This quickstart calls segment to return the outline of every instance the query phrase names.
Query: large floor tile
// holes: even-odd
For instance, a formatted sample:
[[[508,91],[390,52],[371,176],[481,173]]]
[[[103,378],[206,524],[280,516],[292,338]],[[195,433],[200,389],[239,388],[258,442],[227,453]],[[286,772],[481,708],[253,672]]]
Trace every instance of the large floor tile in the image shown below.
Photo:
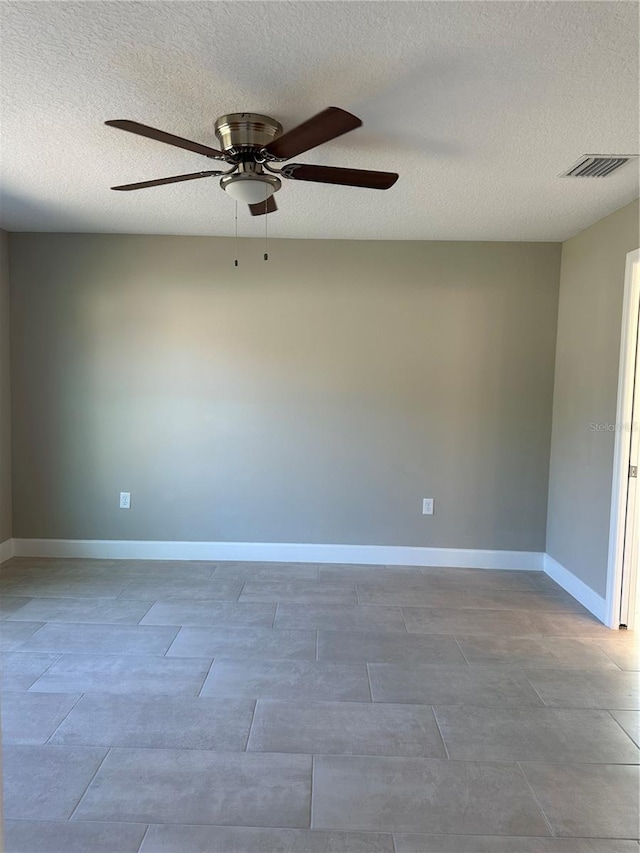
[[[183,627],[180,631],[168,651],[166,656],[187,657],[210,657],[221,656],[239,658],[270,658],[275,659],[290,658],[314,660],[316,653],[316,631],[295,631],[253,627],[235,628],[231,627],[219,628]]]
[[[288,604],[279,604],[274,625],[276,628],[337,630],[377,632],[382,631],[395,631],[406,632],[401,610],[397,607],[366,607],[358,605],[348,605]]]
[[[255,702],[246,700],[194,698],[183,696],[150,696],[84,695],[52,737],[50,743],[65,745],[86,745],[116,747],[203,749],[222,751],[243,751],[247,743]],[[42,699],[47,694],[38,694]]]
[[[105,654],[164,655],[176,636],[177,630],[174,626],[158,627],[131,625],[56,623],[48,623],[21,646],[26,650],[67,653]]]
[[[354,565],[326,564],[319,567],[319,580],[330,582],[353,582],[357,583],[370,581],[375,582],[404,584],[412,579],[424,577],[419,567],[401,567],[378,565]]]
[[[588,611],[567,593],[550,593],[539,590],[514,590],[496,589],[494,590],[483,590],[474,592],[475,606],[488,609],[500,609],[533,611],[564,616],[567,612],[588,614]]]
[[[392,836],[388,834],[339,832],[306,830],[211,826],[178,826],[166,825],[151,825],[139,853],[394,853]]]
[[[411,758],[316,756],[313,785],[313,826],[320,829],[379,830],[383,827],[386,831],[507,835],[550,835],[543,816],[518,766],[507,763],[471,763]]]
[[[8,652],[0,655],[0,686],[3,691],[26,691],[53,663],[59,659],[60,655],[56,654],[20,652]]]
[[[204,583],[212,579],[214,568],[214,563],[201,566],[193,565],[189,562],[174,563],[170,561],[165,566],[165,561],[150,561],[150,566],[145,566],[143,561],[118,561],[118,565],[110,568],[101,573],[100,577],[105,579],[120,580],[126,584],[138,582],[164,582],[175,583],[181,581],[188,583]],[[119,563],[128,564],[123,566]]]
[[[370,581],[357,583],[357,596],[359,604],[375,606],[421,606],[429,608],[475,607],[476,603],[475,595],[462,589],[431,587],[423,577],[419,580],[408,580],[400,585],[396,580],[389,583]]]
[[[532,620],[532,615],[526,611],[452,608],[402,607],[407,631],[419,633],[474,634],[508,635],[521,636],[539,636],[540,632]]]
[[[640,747],[640,712],[636,710],[615,710],[609,712],[611,715],[634,742]]]
[[[436,707],[434,711],[450,758],[456,760],[490,760],[560,762],[638,763],[640,753],[634,744],[606,711],[576,709],[528,708]]]
[[[120,579],[99,578],[95,579],[82,574],[77,577],[61,575],[49,576],[43,573],[40,577],[26,578],[14,578],[0,579],[0,592],[5,595],[14,596],[43,597],[84,597],[115,598],[124,588],[127,582]]]
[[[118,559],[111,562],[112,567],[124,571],[138,571],[146,575],[151,572],[164,573],[168,576],[174,576],[180,572],[184,572],[186,577],[201,577],[205,578],[212,575],[219,564],[217,561],[191,560],[155,560],[133,559]],[[99,560],[100,564],[108,561]]]
[[[456,639],[469,665],[505,664],[513,666],[588,669],[617,669],[616,665],[593,640],[570,638],[522,637],[482,635],[456,635]]]
[[[365,664],[345,664],[291,660],[258,660],[221,658],[214,660],[202,690],[201,696],[237,696],[251,698],[273,698],[285,701],[349,701],[370,702],[370,692]]]
[[[310,819],[311,756],[229,753],[192,750],[112,749],[73,815],[78,819],[135,822],[197,824],[239,824],[247,826],[267,826],[308,828]]]
[[[441,588],[450,587],[468,590],[495,590],[500,589],[529,590],[535,587],[531,576],[540,574],[526,571],[479,569],[475,568],[422,567],[422,573],[434,587],[438,584]]]
[[[318,631],[318,660],[353,662],[421,663],[425,664],[464,665],[465,660],[453,636],[449,635],[411,635],[399,632],[377,633],[338,631]]]
[[[4,619],[22,609],[32,598],[27,597],[0,595],[0,619]]]
[[[277,701],[258,700],[247,750],[252,751],[288,753],[363,755],[378,755],[447,758],[431,707],[404,705],[377,705],[361,702],[288,703]]]
[[[45,622],[73,622],[80,623],[93,622],[98,623],[137,624],[151,606],[151,602],[124,601],[119,599],[81,598],[32,598],[19,610],[8,617],[10,621],[19,620],[31,620]]]
[[[167,658],[158,656],[146,656],[88,655],[63,655],[31,686],[32,692],[74,693],[149,694],[197,696],[201,688],[210,665],[210,659]]]
[[[254,602],[283,602],[302,604],[358,604],[354,584],[332,584],[328,583],[295,581],[291,582],[273,581],[246,581],[239,601]]]
[[[39,630],[43,627],[44,622],[36,622],[6,621],[0,622],[0,651],[10,651],[23,646],[26,641]]]
[[[633,636],[639,632],[634,632],[631,636],[609,640],[597,641],[599,647],[620,669],[628,671],[636,671],[640,670],[640,640]]]
[[[592,839],[501,837],[496,836],[426,835],[415,835],[395,834],[394,838],[396,853],[638,853],[637,844],[632,841]]]
[[[4,799],[3,814],[5,819],[50,820],[64,820],[70,817],[106,754],[106,749],[84,747],[70,748],[46,745],[42,746],[14,745],[3,748],[3,765]]]
[[[188,579],[169,578],[165,579],[137,580],[128,584],[119,596],[120,600],[133,599],[140,599],[150,601],[180,599],[194,601],[221,600],[237,601],[243,586],[243,582],[222,579],[218,580]]]
[[[203,601],[176,600],[169,601],[159,601],[154,604],[140,623],[144,625],[206,626],[221,627],[272,627],[276,609],[276,604]]]
[[[530,584],[535,588],[548,592],[557,592],[561,593],[565,591],[559,584],[543,571],[526,571],[521,573],[526,576]]]
[[[609,709],[640,709],[640,680],[635,672],[598,671],[594,670],[580,672],[552,670],[527,670],[527,676],[546,706]]]
[[[408,703],[443,705],[474,705],[490,707],[542,706],[542,702],[523,674],[515,669],[488,667],[452,667],[425,665],[402,665],[374,663],[368,665],[373,702]]]
[[[25,821],[7,820],[4,825],[5,842],[4,853],[137,853],[147,828],[145,824],[97,823],[88,823],[77,821],[45,821],[41,820]]]
[[[555,834],[561,836],[637,839],[639,834],[639,812],[640,768],[631,766],[618,765],[568,764],[541,764],[523,764],[522,768]]]
[[[316,581],[318,577],[318,569],[317,564],[297,563],[285,563],[233,562],[231,563],[220,563],[215,570],[213,578],[247,581]]]
[[[1,713],[2,743],[7,744],[24,744],[41,745],[45,743],[71,710],[81,696],[77,694],[41,694],[26,692],[3,692],[1,696]]]
[[[597,618],[589,613],[567,611],[560,613],[551,613],[537,612],[530,615],[538,631],[545,636],[554,637],[587,637],[607,639],[611,636],[611,630],[603,625]]]

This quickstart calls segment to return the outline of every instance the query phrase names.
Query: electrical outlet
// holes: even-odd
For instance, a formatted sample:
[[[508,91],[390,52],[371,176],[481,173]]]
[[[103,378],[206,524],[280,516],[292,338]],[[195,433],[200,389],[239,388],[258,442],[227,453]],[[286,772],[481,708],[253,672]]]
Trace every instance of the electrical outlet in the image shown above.
[[[424,515],[434,515],[434,498],[424,498],[423,500],[422,511]]]
[[[119,506],[123,509],[130,509],[131,505],[131,492],[120,492],[120,501]]]

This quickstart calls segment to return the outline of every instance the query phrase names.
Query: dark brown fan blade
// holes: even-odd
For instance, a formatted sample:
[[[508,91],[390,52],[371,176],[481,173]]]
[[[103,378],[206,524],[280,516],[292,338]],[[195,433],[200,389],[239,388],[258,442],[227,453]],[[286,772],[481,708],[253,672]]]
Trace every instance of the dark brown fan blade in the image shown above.
[[[278,210],[274,196],[272,195],[264,202],[260,202],[253,204],[249,204],[249,208],[252,216],[257,216],[272,213]]]
[[[134,121],[126,120],[112,120],[104,122],[106,125],[120,129],[181,148],[195,152],[214,159],[225,160],[225,154],[218,150],[148,126]]]
[[[264,150],[277,159],[286,160],[320,145],[343,134],[361,126],[362,122],[359,118],[337,107],[329,107],[281,136],[266,146]]]
[[[141,182],[111,187],[112,190],[126,191],[147,188],[167,184],[220,175],[225,173],[220,171],[205,171],[201,172],[188,174]]]
[[[398,179],[399,175],[395,173],[301,164],[288,164],[280,171],[283,177],[297,180],[369,188],[382,190],[390,188]]]

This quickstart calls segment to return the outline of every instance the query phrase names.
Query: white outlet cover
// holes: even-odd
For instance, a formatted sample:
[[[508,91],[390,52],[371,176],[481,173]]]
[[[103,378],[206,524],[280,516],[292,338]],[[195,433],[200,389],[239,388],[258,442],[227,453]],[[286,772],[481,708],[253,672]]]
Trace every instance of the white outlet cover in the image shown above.
[[[433,515],[434,511],[434,499],[430,498],[423,498],[423,506],[422,510],[423,514],[428,515]]]
[[[119,507],[125,509],[129,509],[131,505],[131,492],[120,492],[120,500]]]

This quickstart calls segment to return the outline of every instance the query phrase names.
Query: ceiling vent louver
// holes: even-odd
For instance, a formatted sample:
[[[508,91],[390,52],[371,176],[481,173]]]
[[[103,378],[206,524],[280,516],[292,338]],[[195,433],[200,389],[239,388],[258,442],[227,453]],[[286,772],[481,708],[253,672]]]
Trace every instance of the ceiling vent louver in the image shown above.
[[[583,155],[577,162],[566,171],[561,173],[560,177],[606,177],[632,159],[636,159],[637,155]]]

